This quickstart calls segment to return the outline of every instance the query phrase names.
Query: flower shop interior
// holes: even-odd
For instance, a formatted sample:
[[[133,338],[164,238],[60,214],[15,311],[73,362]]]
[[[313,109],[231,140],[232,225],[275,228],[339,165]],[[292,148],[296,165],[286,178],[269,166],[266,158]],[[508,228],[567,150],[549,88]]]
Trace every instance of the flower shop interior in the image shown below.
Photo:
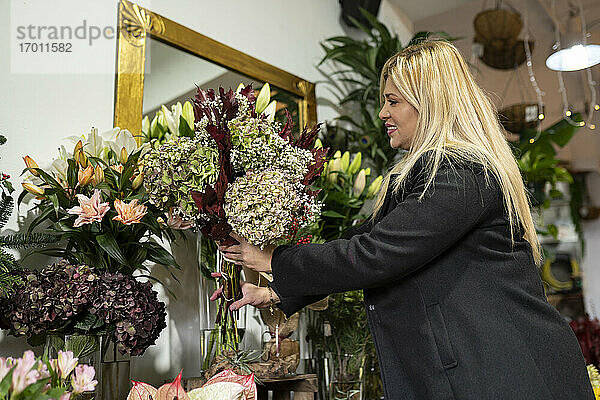
[[[158,0],[83,2],[71,0],[0,1],[3,37],[0,82],[2,199],[0,205],[0,319],[0,399],[68,398],[153,399],[383,399],[382,383],[360,291],[334,294],[287,319],[280,311],[247,307],[231,313],[227,296],[239,296],[240,270],[220,254],[215,243],[232,230],[262,239],[262,234],[239,219],[222,224],[223,213],[235,213],[252,203],[257,214],[271,200],[302,210],[302,219],[291,214],[292,227],[270,220],[270,238],[281,244],[320,243],[342,237],[349,228],[368,218],[385,173],[403,154],[389,147],[379,112],[379,74],[385,60],[412,43],[434,37],[451,41],[465,57],[475,78],[494,102],[525,181],[545,259],[538,270],[549,301],[572,326],[588,365],[600,365],[600,139],[600,3],[596,0],[303,0],[208,1]],[[228,140],[220,142],[210,128],[220,106],[228,123]],[[295,196],[282,181],[281,171],[298,176],[310,197]],[[237,178],[224,193],[222,177],[261,168],[263,162],[276,169]],[[271,277],[243,269],[244,278],[266,286]],[[210,298],[223,279],[226,275],[225,295],[217,302]],[[593,387],[600,387],[600,374],[588,367]],[[250,144],[276,131],[277,140]],[[256,184],[281,197],[272,200]],[[208,196],[224,199],[223,208]]]

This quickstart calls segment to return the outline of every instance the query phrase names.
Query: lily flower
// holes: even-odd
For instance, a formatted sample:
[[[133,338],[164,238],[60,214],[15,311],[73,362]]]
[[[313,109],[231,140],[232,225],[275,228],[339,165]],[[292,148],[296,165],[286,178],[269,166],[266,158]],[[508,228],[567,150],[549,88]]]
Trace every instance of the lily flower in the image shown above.
[[[95,169],[94,170],[94,174],[92,178],[92,182],[94,186],[95,186],[104,181],[104,173],[103,169],[101,165],[97,165]]]
[[[29,170],[34,176],[39,177],[40,173],[34,169],[39,168],[38,164],[29,156],[24,156],[23,159],[26,165]]]
[[[381,177],[383,176],[378,176],[370,185],[367,190],[367,198],[370,198],[376,195],[381,187],[383,178]]]
[[[130,225],[135,223],[139,223],[141,219],[147,212],[147,208],[145,205],[137,204],[139,199],[134,199],[129,203],[125,203],[119,199],[114,200],[114,205],[118,215],[113,218],[113,220],[117,220],[121,222],[126,225]]]
[[[164,117],[167,126],[172,135],[177,135],[178,133],[179,122],[179,118],[177,115],[173,115],[164,104],[161,107],[161,111]],[[175,106],[174,108],[175,114],[177,114],[177,110]]]
[[[74,227],[78,227],[84,224],[89,224],[93,222],[100,222],[110,208],[109,204],[106,202],[101,204],[101,191],[95,188],[93,195],[89,198],[82,194],[77,194],[77,198],[80,205],[67,210],[69,214],[79,215],[79,217],[75,220]]]
[[[34,184],[26,182],[23,182],[22,185],[23,188],[30,193],[37,196],[40,196],[44,194],[44,189]]]
[[[119,159],[123,159],[122,150],[128,156],[134,152],[137,148],[137,143],[133,135],[127,130],[123,129],[117,133],[114,141],[107,141],[110,148]]]
[[[73,388],[73,393],[77,394],[89,391],[93,391],[98,382],[93,379],[95,375],[95,371],[93,367],[88,365],[83,364],[76,367],[75,372],[71,379],[71,383]]]
[[[58,354],[58,358],[56,362],[57,372],[59,372],[61,379],[66,379],[69,375],[75,368],[78,363],[78,358],[74,356],[72,351],[66,351],[59,350]]]
[[[80,168],[78,174],[78,182],[80,186],[84,186],[88,184],[91,181],[94,174],[94,167],[90,164],[84,169]]]
[[[88,163],[87,157],[84,152],[83,149],[83,144],[81,140],[79,140],[76,145],[73,152],[73,156],[75,160],[80,166],[84,168],[87,167]]]
[[[361,169],[359,173],[357,174],[353,187],[353,193],[355,197],[360,197],[366,185],[366,177],[365,170]]]
[[[100,158],[102,158],[102,155],[105,148],[104,141],[99,133],[97,128],[92,128],[83,147],[85,152],[90,156]]]
[[[115,171],[119,173],[122,173],[123,169],[123,165],[121,164],[117,164],[119,165],[111,165],[110,168]]]
[[[16,365],[12,374],[12,391],[13,396],[22,392],[25,388],[38,381],[39,375],[38,371],[34,369],[32,370],[36,362],[34,353],[31,351],[26,351],[23,356],[23,357],[16,360]]]
[[[142,172],[140,172],[133,180],[132,185],[132,189],[135,190],[139,188],[142,185],[144,177],[144,173]]]

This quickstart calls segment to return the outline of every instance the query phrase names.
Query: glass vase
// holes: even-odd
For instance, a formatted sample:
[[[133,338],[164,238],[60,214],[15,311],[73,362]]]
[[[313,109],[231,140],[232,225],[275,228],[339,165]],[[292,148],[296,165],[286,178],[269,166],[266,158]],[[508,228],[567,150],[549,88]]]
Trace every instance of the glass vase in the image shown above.
[[[115,343],[106,336],[91,334],[52,334],[47,336],[44,348],[44,354],[50,359],[57,359],[59,350],[72,352],[78,359],[78,364],[86,364],[95,368],[95,378],[98,382],[94,392],[87,393],[80,395],[77,399],[121,400],[126,398],[130,388],[130,357],[121,355],[117,350]]]

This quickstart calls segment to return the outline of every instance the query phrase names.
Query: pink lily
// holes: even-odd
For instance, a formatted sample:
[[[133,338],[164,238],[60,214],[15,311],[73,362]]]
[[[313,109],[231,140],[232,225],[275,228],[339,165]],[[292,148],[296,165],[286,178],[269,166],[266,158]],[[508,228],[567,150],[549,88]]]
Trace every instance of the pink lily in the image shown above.
[[[69,214],[79,215],[74,224],[74,227],[78,227],[84,224],[89,224],[96,221],[100,222],[106,213],[111,208],[107,202],[101,203],[101,191],[95,188],[93,195],[89,198],[82,194],[77,194],[77,198],[80,205],[67,210]]]
[[[138,199],[133,199],[130,203],[126,203],[120,200],[119,198],[114,201],[115,210],[116,208],[118,215],[113,218],[113,220],[117,220],[121,222],[126,225],[130,225],[135,223],[139,223],[141,219],[147,212],[147,207],[144,205],[138,205]]]
[[[71,383],[73,388],[73,394],[82,393],[88,391],[93,391],[98,382],[93,379],[95,375],[95,371],[93,367],[83,364],[79,365],[75,368],[75,372],[71,379]]]

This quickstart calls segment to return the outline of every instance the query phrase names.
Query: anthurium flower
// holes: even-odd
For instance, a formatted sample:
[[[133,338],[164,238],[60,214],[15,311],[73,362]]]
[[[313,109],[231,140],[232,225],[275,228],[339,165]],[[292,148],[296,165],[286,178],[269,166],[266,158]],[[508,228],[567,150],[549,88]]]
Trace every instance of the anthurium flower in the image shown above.
[[[88,184],[91,181],[94,174],[94,167],[90,164],[84,169],[79,168],[78,177],[78,182],[80,186],[84,186]]]
[[[80,205],[67,210],[69,214],[79,215],[79,217],[75,220],[74,227],[78,227],[84,224],[89,224],[93,222],[100,222],[106,213],[111,208],[107,202],[101,204],[101,191],[95,188],[93,195],[89,198],[82,194],[77,194],[77,198]]]
[[[275,117],[277,103],[274,99],[265,109],[263,113],[267,118],[268,121],[273,122]]]
[[[175,399],[182,400],[190,400],[189,396],[185,392],[181,384],[181,380],[182,370],[178,375],[172,383],[168,383],[163,385],[157,390],[155,400],[171,400]]]
[[[40,176],[39,172],[35,170],[35,169],[39,168],[38,164],[29,156],[24,156],[23,159],[26,165],[29,170],[34,176],[38,177]]]
[[[157,389],[147,383],[132,381],[133,385],[128,395],[127,400],[155,400],[156,398]]]
[[[94,368],[88,365],[83,364],[76,367],[75,372],[71,379],[71,384],[73,389],[73,393],[81,393],[89,391],[93,391],[98,382],[94,380],[95,372]]]
[[[56,362],[57,372],[59,372],[61,379],[66,379],[73,370],[74,370],[78,363],[78,358],[74,356],[73,351],[65,351],[59,350],[58,355]]]
[[[139,223],[141,219],[147,212],[147,207],[144,205],[138,204],[138,199],[134,199],[129,203],[125,203],[119,199],[115,199],[114,205],[118,215],[113,218],[113,220],[117,220],[121,222],[126,225],[130,225],[135,223]]]

